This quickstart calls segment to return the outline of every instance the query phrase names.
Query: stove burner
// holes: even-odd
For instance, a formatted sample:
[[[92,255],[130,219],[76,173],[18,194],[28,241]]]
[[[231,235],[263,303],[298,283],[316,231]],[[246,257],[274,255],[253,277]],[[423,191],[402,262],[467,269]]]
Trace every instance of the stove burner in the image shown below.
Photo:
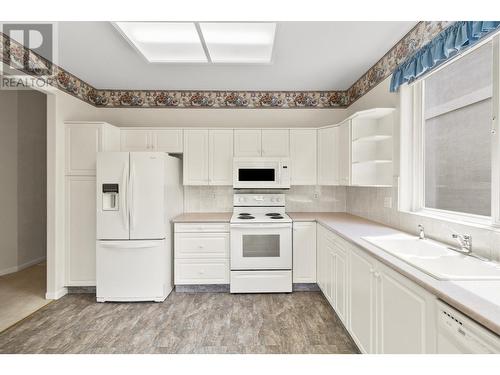
[[[272,216],[269,218],[274,219],[283,219],[284,217],[280,215],[281,216]]]
[[[240,216],[251,216],[251,214],[249,213],[239,213]]]
[[[281,216],[281,214],[279,213],[267,213],[264,215],[269,216]]]
[[[238,216],[238,219],[254,219],[255,217],[248,214],[249,215]]]

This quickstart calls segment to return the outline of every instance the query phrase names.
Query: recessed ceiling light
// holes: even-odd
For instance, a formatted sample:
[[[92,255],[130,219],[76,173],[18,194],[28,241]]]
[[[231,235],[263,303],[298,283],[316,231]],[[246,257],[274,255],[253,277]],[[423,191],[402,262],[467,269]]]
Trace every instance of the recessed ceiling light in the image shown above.
[[[207,62],[207,58],[204,51],[201,41],[194,23],[172,22],[115,22],[117,28],[142,55],[150,62]]]
[[[272,58],[272,53],[275,36],[276,23],[217,23],[200,23],[200,28],[212,62],[217,63],[270,63]]]

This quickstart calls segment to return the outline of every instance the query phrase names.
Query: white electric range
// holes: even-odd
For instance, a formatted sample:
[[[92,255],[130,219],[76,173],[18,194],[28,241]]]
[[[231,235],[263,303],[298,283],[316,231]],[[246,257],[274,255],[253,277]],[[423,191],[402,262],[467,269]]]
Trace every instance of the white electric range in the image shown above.
[[[292,292],[292,220],[285,212],[285,194],[234,194],[233,215],[230,222],[231,252],[231,274],[230,289],[231,293]]]

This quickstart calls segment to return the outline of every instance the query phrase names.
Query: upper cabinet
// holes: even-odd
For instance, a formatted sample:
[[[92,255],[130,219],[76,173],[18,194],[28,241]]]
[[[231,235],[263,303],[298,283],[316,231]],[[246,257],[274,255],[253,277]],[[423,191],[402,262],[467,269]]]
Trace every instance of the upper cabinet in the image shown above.
[[[152,142],[154,151],[161,151],[171,153],[183,153],[183,133],[182,129],[163,129],[161,130],[154,130],[151,132],[152,136]]]
[[[338,126],[338,146],[337,150],[338,156],[339,180],[339,184],[345,186],[350,185],[351,165],[351,120],[346,120]]]
[[[234,129],[234,157],[246,157],[261,156],[262,148],[262,134],[261,129]]]
[[[262,129],[262,157],[289,157],[289,129]]]
[[[290,152],[289,135],[289,129],[234,129],[234,157],[289,157]]]
[[[183,185],[232,185],[233,169],[233,129],[186,129],[184,132],[183,181]]]
[[[317,129],[290,129],[290,150],[291,172],[291,185],[317,185]]]
[[[318,130],[318,185],[339,185],[339,166],[338,155],[339,133],[338,125],[333,127],[323,128]]]
[[[125,128],[121,130],[121,151],[158,151],[172,153],[183,153],[183,129],[149,129]]]
[[[120,137],[121,137],[121,151],[151,151],[152,147],[151,132],[148,130],[126,129],[122,129]]]
[[[186,129],[184,132],[184,145],[183,168],[183,185],[208,185],[209,168],[208,165],[209,133],[208,129]]]
[[[209,185],[227,185],[231,186],[233,183],[233,129],[211,129],[209,132]]]
[[[120,129],[104,122],[66,122],[65,137],[65,156],[66,154],[65,167],[66,175],[72,175],[91,176],[96,174],[96,153],[100,151],[120,151]]]
[[[358,186],[391,186],[393,173],[393,144],[394,108],[377,108],[375,109],[359,112],[353,116],[351,121],[352,133],[352,169],[351,184]]]

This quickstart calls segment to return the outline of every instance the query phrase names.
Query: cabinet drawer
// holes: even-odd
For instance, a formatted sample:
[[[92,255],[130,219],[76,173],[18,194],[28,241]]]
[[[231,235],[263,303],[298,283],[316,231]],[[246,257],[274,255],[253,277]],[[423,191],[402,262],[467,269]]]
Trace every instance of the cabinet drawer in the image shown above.
[[[175,258],[229,258],[229,233],[175,233]]]
[[[229,284],[229,259],[175,259],[175,285],[200,284]]]
[[[207,232],[229,232],[229,223],[175,223],[175,232],[178,233]]]

